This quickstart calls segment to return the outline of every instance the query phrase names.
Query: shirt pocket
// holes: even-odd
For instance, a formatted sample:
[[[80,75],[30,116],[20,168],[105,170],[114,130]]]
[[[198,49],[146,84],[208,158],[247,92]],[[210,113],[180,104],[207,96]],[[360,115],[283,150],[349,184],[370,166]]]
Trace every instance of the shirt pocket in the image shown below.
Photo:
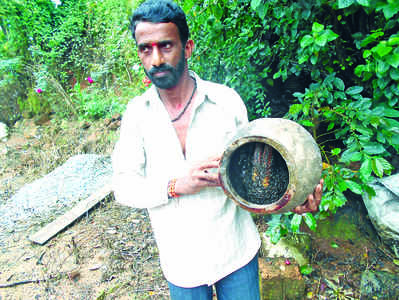
[[[208,113],[197,120],[193,125],[188,135],[188,139],[190,150],[193,155],[192,158],[199,160],[201,158],[205,159],[205,158],[216,155],[222,155],[228,143],[236,130],[235,122],[234,118],[225,113],[215,110],[214,112]]]

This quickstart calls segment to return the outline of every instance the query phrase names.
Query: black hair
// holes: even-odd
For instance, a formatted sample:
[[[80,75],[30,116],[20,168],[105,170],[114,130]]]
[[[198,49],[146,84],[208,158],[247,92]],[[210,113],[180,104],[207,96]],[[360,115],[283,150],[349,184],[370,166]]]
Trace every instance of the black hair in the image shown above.
[[[130,22],[130,29],[131,29],[133,38],[136,39],[135,34],[136,27],[139,22],[164,23],[173,23],[177,26],[182,44],[185,45],[189,37],[189,29],[187,23],[186,16],[184,12],[175,2],[168,0],[147,0],[138,7],[134,12]]]

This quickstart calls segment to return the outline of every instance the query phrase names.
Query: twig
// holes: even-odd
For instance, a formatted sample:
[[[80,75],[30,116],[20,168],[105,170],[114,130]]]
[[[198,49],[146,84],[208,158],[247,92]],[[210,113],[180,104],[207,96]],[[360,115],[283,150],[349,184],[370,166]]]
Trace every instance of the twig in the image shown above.
[[[48,278],[47,278],[32,280],[28,280],[15,282],[7,284],[0,284],[0,288],[7,288],[16,286],[24,284],[35,283],[41,283],[39,282],[50,280],[52,277]]]
[[[61,275],[62,276],[66,274],[65,272],[62,272],[56,275],[51,275],[47,278],[30,280],[19,281],[11,283],[5,284],[0,284],[0,288],[7,288],[16,286],[25,284],[34,283],[38,283],[47,281],[55,278]]]

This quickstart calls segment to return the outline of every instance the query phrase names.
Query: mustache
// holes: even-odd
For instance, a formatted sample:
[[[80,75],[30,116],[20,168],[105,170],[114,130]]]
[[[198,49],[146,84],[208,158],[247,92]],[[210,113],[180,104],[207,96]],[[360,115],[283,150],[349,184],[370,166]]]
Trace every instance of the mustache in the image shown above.
[[[171,66],[167,64],[165,64],[155,67],[153,67],[148,71],[149,75],[153,76],[154,75],[159,72],[161,72],[168,71],[173,72],[174,68]]]

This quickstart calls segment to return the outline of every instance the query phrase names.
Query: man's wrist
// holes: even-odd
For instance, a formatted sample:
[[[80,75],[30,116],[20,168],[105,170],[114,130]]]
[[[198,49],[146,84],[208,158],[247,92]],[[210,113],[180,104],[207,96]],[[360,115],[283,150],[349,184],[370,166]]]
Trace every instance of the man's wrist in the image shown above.
[[[176,193],[175,186],[176,188],[176,183],[177,179],[173,179],[168,182],[168,187],[167,192],[169,200],[170,199],[175,198],[180,196],[180,195]]]

